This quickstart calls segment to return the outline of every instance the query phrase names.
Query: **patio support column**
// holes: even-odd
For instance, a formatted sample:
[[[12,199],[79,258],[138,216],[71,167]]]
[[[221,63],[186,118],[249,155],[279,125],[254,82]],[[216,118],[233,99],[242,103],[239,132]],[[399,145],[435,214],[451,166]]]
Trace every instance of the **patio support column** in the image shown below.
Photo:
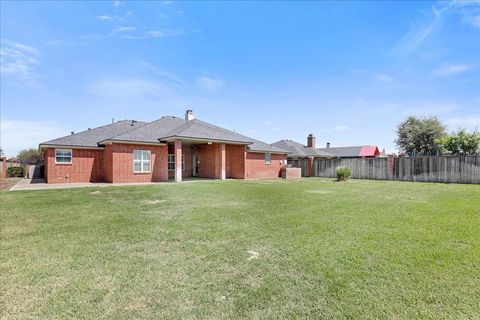
[[[175,140],[174,145],[175,165],[175,182],[181,182],[182,180],[182,141],[180,140]]]
[[[215,178],[218,179],[225,180],[226,178],[226,148],[225,144],[217,144],[215,150]]]
[[[313,176],[313,167],[314,157],[309,157],[308,160],[308,176],[311,177]]]

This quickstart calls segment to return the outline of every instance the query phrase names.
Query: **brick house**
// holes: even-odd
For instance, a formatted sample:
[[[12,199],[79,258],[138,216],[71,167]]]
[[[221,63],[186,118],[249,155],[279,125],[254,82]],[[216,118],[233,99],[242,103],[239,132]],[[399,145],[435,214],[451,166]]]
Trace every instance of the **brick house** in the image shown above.
[[[120,121],[49,141],[40,144],[40,148],[44,154],[45,178],[48,183],[101,182],[157,182],[172,179],[179,183],[185,177],[196,177],[216,179],[234,178],[243,179],[268,179],[278,177],[282,166],[286,164],[288,151],[211,124],[195,119],[191,110],[186,110],[185,119],[171,116],[166,116],[151,122],[144,122],[129,120]]]

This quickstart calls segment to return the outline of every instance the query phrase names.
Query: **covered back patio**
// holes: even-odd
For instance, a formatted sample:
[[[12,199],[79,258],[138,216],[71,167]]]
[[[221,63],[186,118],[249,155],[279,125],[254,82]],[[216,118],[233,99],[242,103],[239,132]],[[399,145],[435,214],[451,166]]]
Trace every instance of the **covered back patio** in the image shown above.
[[[172,141],[166,141],[168,145],[168,177],[176,182],[180,182],[186,178],[196,177],[212,179],[241,178],[245,178],[245,164],[246,144],[242,143],[226,143],[222,141],[218,141],[195,139],[176,139]]]

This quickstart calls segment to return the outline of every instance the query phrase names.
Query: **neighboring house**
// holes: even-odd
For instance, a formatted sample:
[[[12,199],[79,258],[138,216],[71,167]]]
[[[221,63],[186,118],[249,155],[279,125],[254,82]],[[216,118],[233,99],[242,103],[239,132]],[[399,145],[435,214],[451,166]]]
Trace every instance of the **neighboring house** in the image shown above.
[[[180,183],[183,177],[197,177],[217,179],[233,178],[246,179],[265,179],[279,177],[281,166],[286,163],[288,151],[276,147],[223,128],[195,119],[191,110],[186,110],[185,119],[170,116],[166,116],[151,122],[145,122],[126,120],[99,127],[42,143],[38,146],[45,154],[45,180],[50,183],[81,182],[137,182],[166,181],[171,178]]]
[[[377,157],[381,155],[377,146],[366,145],[362,146],[335,147],[330,147],[330,143],[327,143],[326,148],[318,148],[315,150],[322,152],[326,152],[332,155],[336,158],[366,158]]]
[[[308,158],[333,158],[334,156],[329,153],[315,148],[315,136],[311,133],[307,138],[307,145],[302,144],[288,139],[277,141],[271,145],[288,151],[288,160],[296,160]]]
[[[334,158],[334,156],[327,152],[319,150],[315,148],[315,136],[311,133],[307,138],[307,145],[304,145],[298,142],[286,139],[278,141],[271,145],[280,148],[289,152],[287,156],[288,162],[291,166],[296,167],[302,167],[302,176],[311,176],[313,168],[313,159],[318,158]],[[301,161],[306,160],[308,161]]]

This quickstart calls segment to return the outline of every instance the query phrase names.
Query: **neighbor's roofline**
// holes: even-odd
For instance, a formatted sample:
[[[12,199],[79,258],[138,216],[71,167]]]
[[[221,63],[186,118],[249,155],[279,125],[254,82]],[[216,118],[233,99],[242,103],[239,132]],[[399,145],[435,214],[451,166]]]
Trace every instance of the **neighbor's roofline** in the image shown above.
[[[256,149],[258,150],[247,150],[247,152],[254,153],[263,153],[280,154],[287,154],[291,152],[286,151],[281,152],[283,151],[266,150],[262,150]]]

